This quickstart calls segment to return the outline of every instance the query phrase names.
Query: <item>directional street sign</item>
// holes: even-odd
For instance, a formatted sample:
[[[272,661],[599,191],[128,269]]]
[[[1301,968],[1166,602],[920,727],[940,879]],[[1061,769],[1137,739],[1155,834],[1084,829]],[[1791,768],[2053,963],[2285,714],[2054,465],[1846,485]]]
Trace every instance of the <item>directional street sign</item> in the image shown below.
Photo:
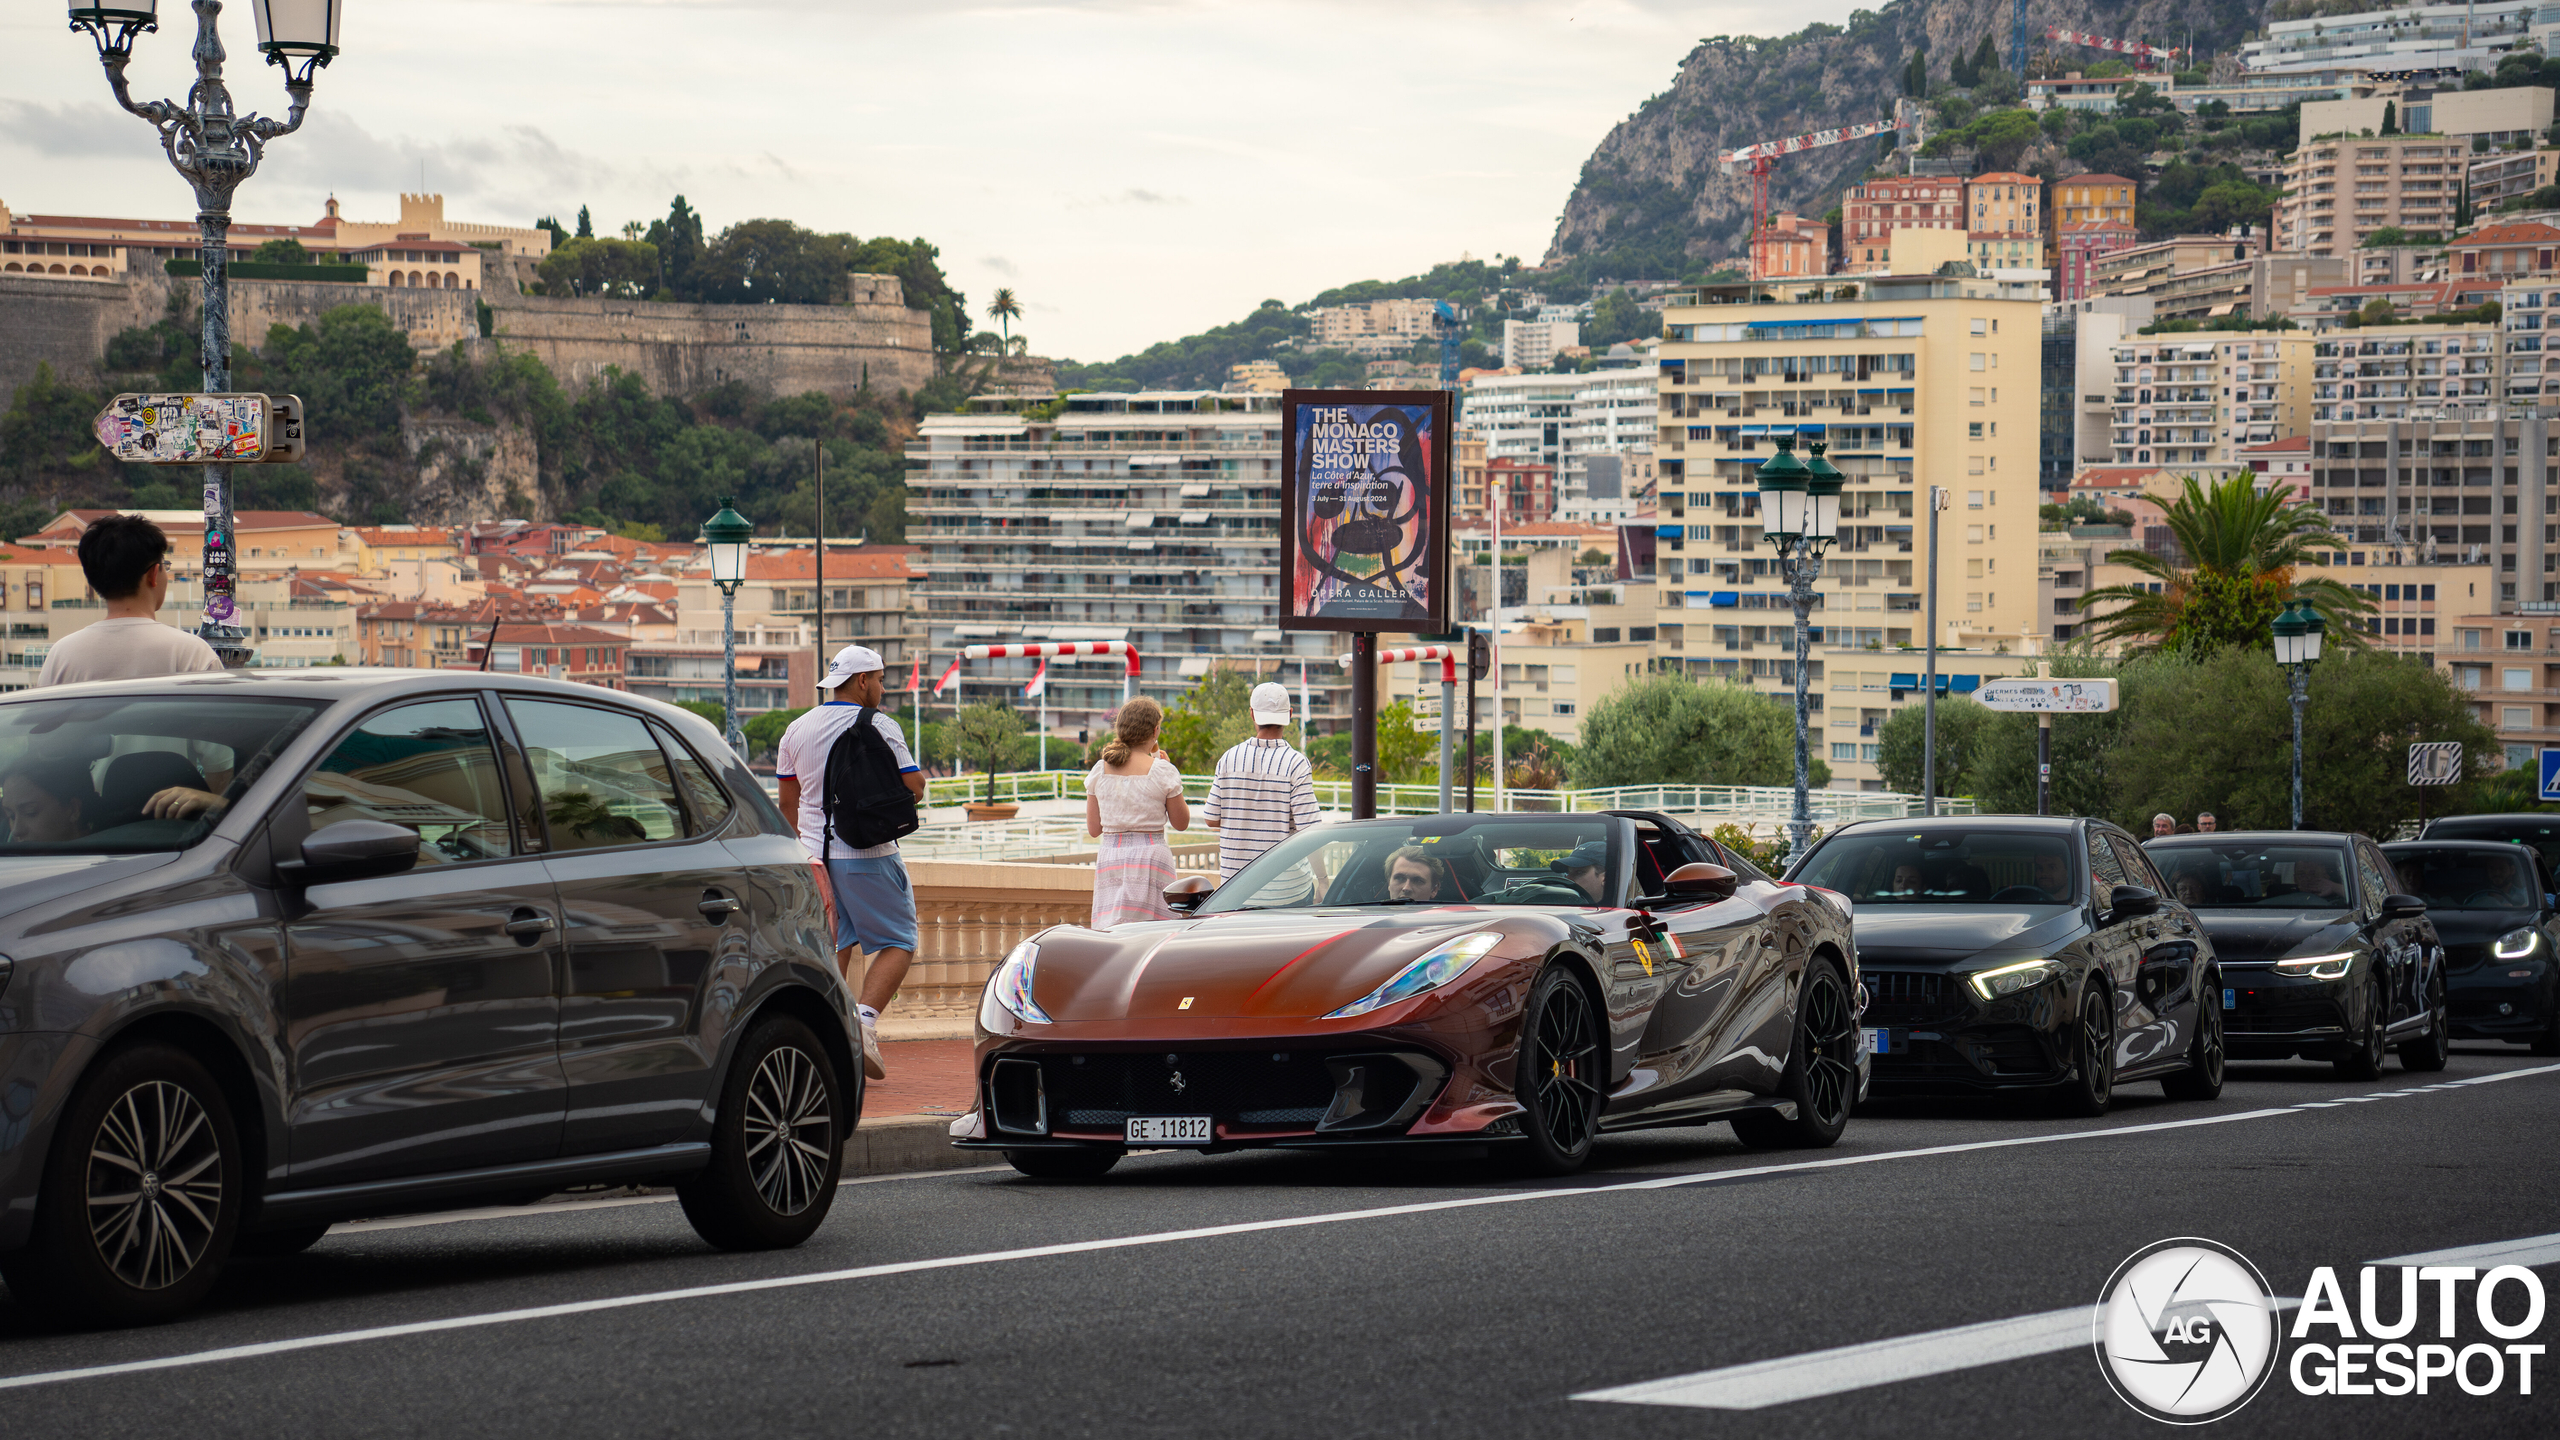
[[[94,419],[93,430],[102,445],[119,461],[144,464],[197,464],[261,460],[269,429],[269,397],[259,394],[124,394],[116,396]]]
[[[2463,777],[2463,742],[2417,742],[2408,746],[2407,783],[2413,786],[2457,784]]]
[[[1974,698],[1993,711],[2057,714],[2101,713],[2116,710],[2118,697],[2117,684],[2113,679],[2011,679],[1985,680]]]

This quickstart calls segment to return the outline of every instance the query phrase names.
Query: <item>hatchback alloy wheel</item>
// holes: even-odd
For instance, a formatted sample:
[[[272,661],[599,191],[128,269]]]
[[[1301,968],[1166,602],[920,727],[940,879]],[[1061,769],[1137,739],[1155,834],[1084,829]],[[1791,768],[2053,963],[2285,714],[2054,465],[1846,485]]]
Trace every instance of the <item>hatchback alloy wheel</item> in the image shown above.
[[[750,1083],[742,1129],[757,1191],[777,1214],[797,1215],[814,1202],[830,1170],[826,1146],[834,1133],[826,1086],[812,1058],[797,1048],[785,1046],[767,1053],[759,1064]]]
[[[175,1085],[155,1080],[133,1087],[111,1103],[90,1145],[87,1186],[90,1228],[100,1257],[119,1279],[139,1290],[163,1290],[192,1273],[205,1256],[218,1225],[224,1197],[221,1152],[208,1114],[192,1095]]]

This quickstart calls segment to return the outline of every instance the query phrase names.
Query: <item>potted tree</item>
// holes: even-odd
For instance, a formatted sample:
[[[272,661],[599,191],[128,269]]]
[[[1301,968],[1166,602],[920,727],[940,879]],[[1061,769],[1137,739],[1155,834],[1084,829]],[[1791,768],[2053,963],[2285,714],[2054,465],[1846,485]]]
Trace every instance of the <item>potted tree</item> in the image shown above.
[[[964,803],[964,811],[970,821],[1013,819],[1019,812],[1018,804],[996,802],[994,780],[998,770],[1019,768],[1029,757],[1031,741],[1024,733],[1021,717],[1009,706],[983,701],[965,708],[948,727],[949,739],[963,768],[981,768],[988,778],[984,801]]]

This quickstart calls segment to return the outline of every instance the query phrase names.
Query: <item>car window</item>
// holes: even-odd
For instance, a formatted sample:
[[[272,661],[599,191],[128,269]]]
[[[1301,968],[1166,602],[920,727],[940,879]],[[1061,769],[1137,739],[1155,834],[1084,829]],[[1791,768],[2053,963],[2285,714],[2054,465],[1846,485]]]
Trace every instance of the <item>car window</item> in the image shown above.
[[[2168,876],[2172,894],[2197,909],[2249,908],[2275,911],[2346,910],[2346,867],[2351,863],[2336,843],[2308,844],[2202,843],[2183,839],[2174,843],[2156,843],[2148,849],[2153,862]]]
[[[420,864],[456,863],[507,856],[515,850],[494,745],[479,706],[470,699],[456,698],[403,705],[366,719],[341,740],[304,780],[303,799],[311,831],[348,819],[380,820],[416,831],[421,836]]]
[[[2149,858],[2137,843],[2124,836],[2106,835],[2108,851],[2123,869],[2129,884],[2151,889],[2156,893],[2169,893],[2161,877]]]
[[[2519,846],[2499,852],[2463,848],[2423,849],[2395,849],[2387,857],[2406,891],[2425,900],[2431,910],[2518,910],[2539,908],[2541,896],[2527,851]]]
[[[0,854],[110,853],[181,849],[202,839],[284,748],[303,732],[323,707],[318,703],[194,695],[179,698],[161,694],[23,700],[0,707]],[[144,813],[154,800],[172,791],[187,791],[186,818],[155,818]]]
[[[1198,913],[1286,907],[1450,903],[1582,906],[1609,902],[1611,874],[1623,864],[1610,822],[1595,814],[1517,815],[1434,815],[1301,831],[1267,851],[1216,890]]]
[[[554,852],[595,849],[679,838],[684,832],[684,819],[665,756],[639,717],[592,706],[509,697],[506,704],[531,767]]]
[[[2107,902],[2114,887],[2135,882],[2128,878],[2125,867],[2115,854],[2106,836],[2093,830],[2087,836],[2096,895],[2102,906]]]
[[[1959,821],[1860,829],[1824,839],[1789,878],[1842,893],[1858,905],[2067,904],[2076,902],[2081,882],[2066,838],[2058,833],[1973,828]]]
[[[2398,879],[2387,860],[2370,844],[2359,842],[2355,848],[2364,893],[2363,902],[2368,910],[2378,906],[2386,895],[2402,893]]]
[[[685,801],[692,834],[707,835],[719,829],[732,810],[732,799],[707,768],[685,747],[664,729],[653,724],[650,728],[668,754],[674,757],[675,777]]]
[[[2545,873],[2560,877],[2560,816],[2488,816],[2484,817],[2455,817],[2435,822],[2426,832],[2426,839],[2461,839],[2519,843],[2534,848],[2543,861]]]

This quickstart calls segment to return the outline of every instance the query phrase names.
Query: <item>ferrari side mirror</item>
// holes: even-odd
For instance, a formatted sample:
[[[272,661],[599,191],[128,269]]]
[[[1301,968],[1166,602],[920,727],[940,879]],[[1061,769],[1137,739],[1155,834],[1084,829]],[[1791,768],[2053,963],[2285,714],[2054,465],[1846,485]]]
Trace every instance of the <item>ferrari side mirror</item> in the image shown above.
[[[1665,878],[1665,890],[1672,900],[1709,900],[1720,901],[1732,898],[1736,891],[1737,879],[1735,872],[1723,866],[1700,862],[1692,862],[1678,867]]]
[[[1180,877],[1163,891],[1165,903],[1178,913],[1191,914],[1216,889],[1216,882],[1202,876]]]

